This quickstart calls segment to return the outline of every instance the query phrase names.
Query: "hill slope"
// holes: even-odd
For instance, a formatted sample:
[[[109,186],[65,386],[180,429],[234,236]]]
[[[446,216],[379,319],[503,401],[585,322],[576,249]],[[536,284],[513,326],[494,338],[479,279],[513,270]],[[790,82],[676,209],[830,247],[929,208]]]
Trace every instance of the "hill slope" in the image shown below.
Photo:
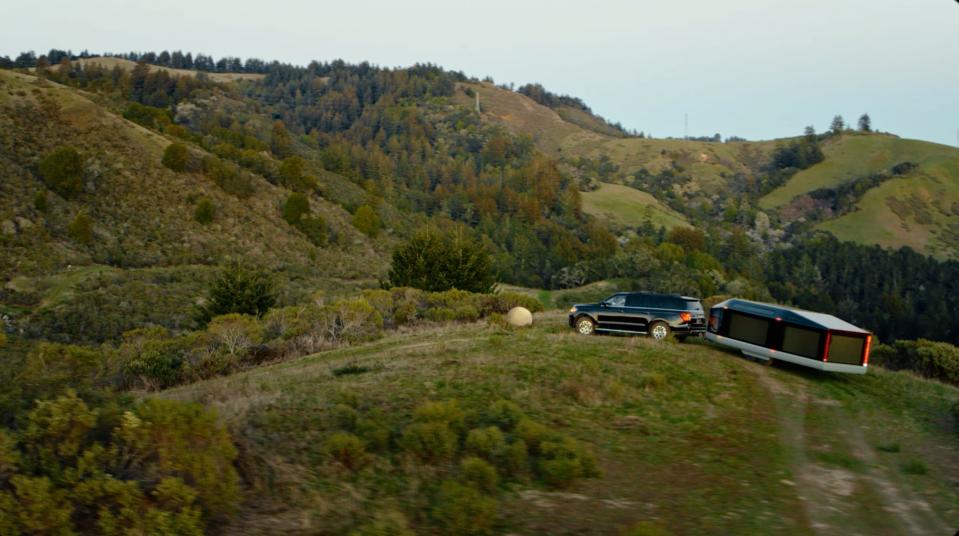
[[[321,445],[342,426],[333,416],[353,407],[359,419],[382,418],[389,429],[398,427],[408,412],[425,401],[456,399],[468,415],[483,412],[495,399],[512,399],[531,417],[588,445],[596,455],[602,476],[578,481],[560,493],[520,481],[502,491],[494,531],[521,534],[611,534],[643,520],[677,533],[944,534],[959,521],[959,496],[953,484],[959,477],[959,452],[946,419],[947,406],[959,397],[959,389],[875,369],[863,377],[818,374],[792,367],[766,367],[703,344],[658,344],[642,338],[581,337],[569,331],[561,314],[546,314],[530,330],[510,332],[482,325],[422,329],[369,344],[330,352],[164,392],[161,396],[200,401],[219,409],[243,447],[246,478],[268,493],[250,501],[227,533],[307,533],[319,527],[344,532],[381,514],[386,505],[403,513],[417,531],[431,522],[423,482],[438,475],[416,464],[392,465],[375,453],[368,469],[346,476],[332,466]],[[438,465],[439,477],[454,469]]]
[[[122,118],[89,94],[25,74],[0,70],[0,174],[5,178],[0,185],[0,252],[0,274],[7,282],[5,303],[31,307],[63,303],[62,287],[65,281],[70,288],[86,280],[72,275],[77,265],[109,266],[115,286],[103,299],[122,301],[130,283],[153,279],[178,299],[161,307],[162,293],[135,293],[144,301],[130,304],[142,310],[164,309],[181,319],[186,318],[209,268],[229,258],[250,260],[265,267],[284,270],[283,278],[310,280],[315,287],[328,288],[346,278],[371,285],[383,274],[383,256],[388,247],[377,247],[352,227],[348,211],[316,195],[311,206],[340,237],[340,243],[317,248],[307,237],[282,219],[280,209],[290,192],[256,175],[248,174],[254,193],[241,199],[226,192],[200,171],[173,172],[161,164],[164,148],[175,140]],[[83,191],[68,200],[48,189],[36,171],[39,161],[58,147],[76,147],[84,161]],[[77,240],[69,229],[80,213],[93,223],[89,241]],[[216,214],[211,224],[200,224],[194,217],[197,205],[204,198],[213,205]],[[85,287],[93,293],[104,282],[93,279]],[[208,155],[193,145],[193,159],[199,160]],[[37,206],[37,197],[43,197],[45,206]]]
[[[799,218],[830,220],[817,225],[842,239],[891,247],[910,246],[917,251],[943,258],[959,258],[959,208],[959,168],[959,149],[923,141],[903,139],[887,134],[855,134],[827,138],[823,143],[824,161],[795,174],[784,184],[759,199],[756,208],[774,213],[796,198],[821,188],[834,188],[855,179],[890,170],[895,165],[909,161],[917,166],[908,176],[873,187],[849,214],[818,214],[814,203],[797,203],[784,218],[787,224]],[[789,140],[722,143],[662,139],[626,138],[607,134],[581,118],[569,121],[555,111],[523,95],[486,83],[462,85],[479,93],[484,118],[518,133],[530,135],[542,151],[572,163],[581,158],[593,159],[608,158],[617,168],[612,178],[628,184],[636,173],[671,173],[660,190],[648,190],[660,204],[670,195],[683,200],[682,205],[693,209],[705,203],[726,203],[749,192],[749,178],[761,175],[774,150]],[[632,210],[623,208],[614,219],[623,222],[637,219]],[[472,102],[461,94],[458,101],[465,106]],[[655,210],[669,210],[654,204]]]

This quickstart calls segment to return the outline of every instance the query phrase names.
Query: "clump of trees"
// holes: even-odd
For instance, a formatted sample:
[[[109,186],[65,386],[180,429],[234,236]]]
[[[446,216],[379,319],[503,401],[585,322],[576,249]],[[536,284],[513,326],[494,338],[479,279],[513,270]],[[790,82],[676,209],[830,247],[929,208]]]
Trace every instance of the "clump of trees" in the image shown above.
[[[327,230],[325,221],[318,215],[312,215],[311,211],[309,198],[304,194],[296,192],[290,194],[282,208],[282,216],[285,221],[299,230],[313,243],[318,246],[325,244],[327,237]]]
[[[393,254],[392,263],[389,275],[390,285],[396,287],[411,287],[432,291],[455,289],[477,292],[489,292],[493,286],[494,278],[490,253],[487,246],[460,227],[448,231],[427,227],[417,232],[408,242],[397,249]]]

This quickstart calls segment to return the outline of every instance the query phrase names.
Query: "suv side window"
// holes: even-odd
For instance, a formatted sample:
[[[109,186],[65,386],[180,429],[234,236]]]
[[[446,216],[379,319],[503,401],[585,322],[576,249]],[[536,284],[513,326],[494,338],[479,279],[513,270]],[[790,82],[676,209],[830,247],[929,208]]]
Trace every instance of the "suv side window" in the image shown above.
[[[649,296],[647,299],[647,306],[651,308],[662,309],[669,308],[668,300],[669,299],[661,296]]]
[[[626,296],[622,294],[617,294],[607,299],[606,302],[609,306],[616,307],[624,307],[626,300]]]
[[[648,307],[648,297],[644,295],[640,294],[628,294],[626,301],[626,306],[629,307],[639,308],[642,307]]]

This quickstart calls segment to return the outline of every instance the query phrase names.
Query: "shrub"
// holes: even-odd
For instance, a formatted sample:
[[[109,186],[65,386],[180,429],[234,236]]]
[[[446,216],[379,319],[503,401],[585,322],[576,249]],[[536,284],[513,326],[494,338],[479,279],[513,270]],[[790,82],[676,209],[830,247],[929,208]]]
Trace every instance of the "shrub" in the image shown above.
[[[173,118],[168,110],[145,105],[138,103],[132,103],[123,111],[123,117],[148,128],[154,129],[158,129],[172,123]]]
[[[293,156],[284,159],[280,166],[278,174],[280,181],[282,185],[294,190],[306,190],[314,187],[316,182],[314,178],[306,174],[305,168],[306,164],[305,160],[297,156]]]
[[[409,241],[394,252],[389,276],[391,286],[407,286],[432,291],[442,291],[454,288],[475,292],[487,292],[491,289],[493,281],[493,273],[491,256],[483,243],[467,235],[462,229],[449,233],[442,233],[433,229],[425,229],[415,234]]]
[[[210,285],[207,302],[198,308],[197,319],[203,324],[207,324],[212,317],[233,313],[261,316],[275,303],[274,283],[270,275],[261,270],[244,266],[237,262],[232,262],[224,267]]]
[[[504,462],[505,467],[511,475],[520,475],[527,472],[529,468],[529,459],[527,445],[523,440],[519,439],[509,445]]]
[[[350,533],[350,536],[415,536],[415,533],[410,529],[406,520],[401,513],[390,511],[377,515],[375,520],[362,526],[358,529]]]
[[[0,429],[0,485],[16,472],[20,461],[19,453],[16,448],[16,444],[13,437],[12,437],[4,431]]]
[[[71,147],[61,147],[48,154],[39,164],[39,173],[46,185],[52,190],[65,199],[69,199],[80,193],[83,187],[84,164],[83,159],[77,150]]]
[[[425,422],[445,423],[453,430],[458,432],[463,430],[466,415],[459,407],[457,400],[449,400],[447,401],[434,401],[423,403],[415,409],[413,415],[415,420]]]
[[[184,363],[182,357],[172,352],[161,342],[153,342],[152,344],[146,345],[136,357],[125,364],[123,374],[129,378],[136,378],[143,387],[149,390],[158,390],[173,386],[181,382]],[[126,384],[131,385],[131,381],[127,379]]]
[[[309,199],[305,194],[293,192],[287,199],[282,208],[282,216],[284,220],[302,232],[316,245],[321,245],[325,243],[327,234],[325,222],[318,216],[311,216],[310,205]]]
[[[72,222],[68,225],[67,232],[71,239],[78,243],[85,245],[89,245],[93,243],[93,220],[83,212],[81,210],[76,216]]]
[[[208,198],[204,198],[199,201],[194,212],[194,219],[199,223],[206,225],[213,222],[215,215],[215,207],[212,201]]]
[[[491,427],[471,430],[468,434],[465,441],[465,447],[467,452],[484,459],[495,462],[501,459],[505,453],[507,445],[505,439],[501,430],[494,426]]]
[[[363,441],[358,437],[349,433],[340,432],[335,434],[328,439],[325,444],[325,449],[329,457],[349,470],[354,471],[366,464],[368,458]]]
[[[86,403],[78,397],[74,391],[68,390],[66,394],[54,400],[38,401],[34,410],[30,412],[26,429],[23,434],[23,441],[26,447],[26,453],[33,465],[46,474],[56,478],[62,475],[64,470],[76,464],[77,459],[87,442],[87,437],[93,429],[96,422],[96,412],[89,409]]]
[[[543,303],[535,297],[515,292],[500,292],[483,296],[481,307],[481,312],[485,316],[495,313],[506,313],[511,309],[518,306],[523,307],[533,312],[539,312],[544,310]]]
[[[375,210],[368,205],[361,205],[356,211],[353,216],[352,221],[353,226],[362,233],[370,237],[375,237],[379,232],[381,225],[380,219]]]
[[[213,318],[207,328],[207,332],[217,346],[231,355],[242,356],[252,347],[262,342],[263,330],[255,317],[234,313]]]
[[[302,218],[310,213],[310,206],[309,199],[302,193],[295,192],[290,194],[283,206],[282,211],[282,216],[285,221],[292,225],[296,225]]]
[[[902,464],[902,471],[907,474],[918,475],[924,475],[928,474],[928,467],[925,463],[920,460],[913,459],[909,460]]]
[[[877,347],[873,353],[873,362],[893,370],[909,370],[924,376],[959,386],[959,347],[946,343],[920,339],[915,341],[900,340],[889,346],[884,345]]]
[[[206,156],[203,161],[203,172],[209,177],[223,190],[239,198],[246,198],[253,194],[256,190],[253,178],[250,174],[242,170],[235,164],[223,160],[214,156]]]
[[[234,511],[240,498],[239,478],[233,465],[237,452],[225,427],[213,413],[198,405],[162,399],[147,399],[139,404],[134,411],[125,413],[120,426],[115,432],[121,449],[131,461],[138,461],[139,465],[130,469],[132,475],[145,479],[169,476],[178,478],[197,492],[197,501],[207,518],[222,516]]]
[[[406,427],[400,442],[402,448],[407,452],[426,462],[440,462],[449,460],[455,455],[458,444],[457,436],[445,422],[416,422]]]
[[[28,354],[19,380],[30,390],[32,398],[40,398],[61,392],[67,388],[73,388],[82,392],[90,389],[102,380],[105,370],[105,360],[101,354],[91,349],[77,346],[52,343],[41,343]]]
[[[514,402],[507,400],[498,400],[489,406],[485,413],[486,420],[504,430],[510,431],[526,416],[521,408]]]
[[[498,476],[494,467],[484,460],[476,457],[467,457],[462,460],[460,467],[463,481],[479,490],[489,494],[495,494],[498,483]]]
[[[377,334],[384,324],[379,314],[371,305],[361,298],[349,300],[339,301],[325,307],[319,311],[318,323],[322,328],[328,340],[334,343],[344,340],[352,342],[368,339]]]
[[[528,418],[523,418],[517,423],[515,431],[516,437],[520,438],[526,445],[531,453],[537,454],[540,452],[540,448],[543,442],[548,440],[554,435],[543,425]]]
[[[667,529],[656,523],[650,522],[640,522],[631,526],[620,534],[623,536],[672,536],[673,533]]]
[[[172,143],[166,147],[161,161],[164,166],[176,172],[180,172],[185,171],[189,162],[189,153],[187,147],[181,143]]]
[[[560,440],[543,442],[540,447],[542,458],[539,462],[538,467],[539,474],[546,484],[555,487],[566,487],[578,478],[585,477],[598,476],[598,470],[592,454],[571,438],[566,437]]]
[[[497,504],[494,499],[484,495],[474,488],[451,481],[444,481],[441,486],[436,501],[436,505],[431,512],[431,516],[440,528],[443,534],[456,535],[472,535],[487,534],[492,531],[496,518]]]
[[[41,190],[34,197],[34,208],[39,212],[43,213],[47,212],[48,208],[48,202],[46,192]]]

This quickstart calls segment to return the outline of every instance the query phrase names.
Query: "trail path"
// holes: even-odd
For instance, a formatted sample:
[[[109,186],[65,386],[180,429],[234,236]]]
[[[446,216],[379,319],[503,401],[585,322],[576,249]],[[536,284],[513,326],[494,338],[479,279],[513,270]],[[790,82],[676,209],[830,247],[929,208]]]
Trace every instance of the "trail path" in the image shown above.
[[[781,440],[787,452],[796,482],[784,481],[784,485],[795,485],[810,526],[818,534],[830,535],[879,534],[940,535],[954,533],[937,515],[926,501],[899,483],[897,478],[879,460],[873,446],[864,436],[858,424],[836,400],[819,398],[811,394],[803,382],[786,383],[776,377],[776,372],[764,366],[749,367],[756,374],[761,385],[774,396]],[[852,455],[856,470],[813,460],[815,453],[832,453],[837,442],[841,449]],[[814,412],[828,412],[829,430],[808,430],[807,416]]]

